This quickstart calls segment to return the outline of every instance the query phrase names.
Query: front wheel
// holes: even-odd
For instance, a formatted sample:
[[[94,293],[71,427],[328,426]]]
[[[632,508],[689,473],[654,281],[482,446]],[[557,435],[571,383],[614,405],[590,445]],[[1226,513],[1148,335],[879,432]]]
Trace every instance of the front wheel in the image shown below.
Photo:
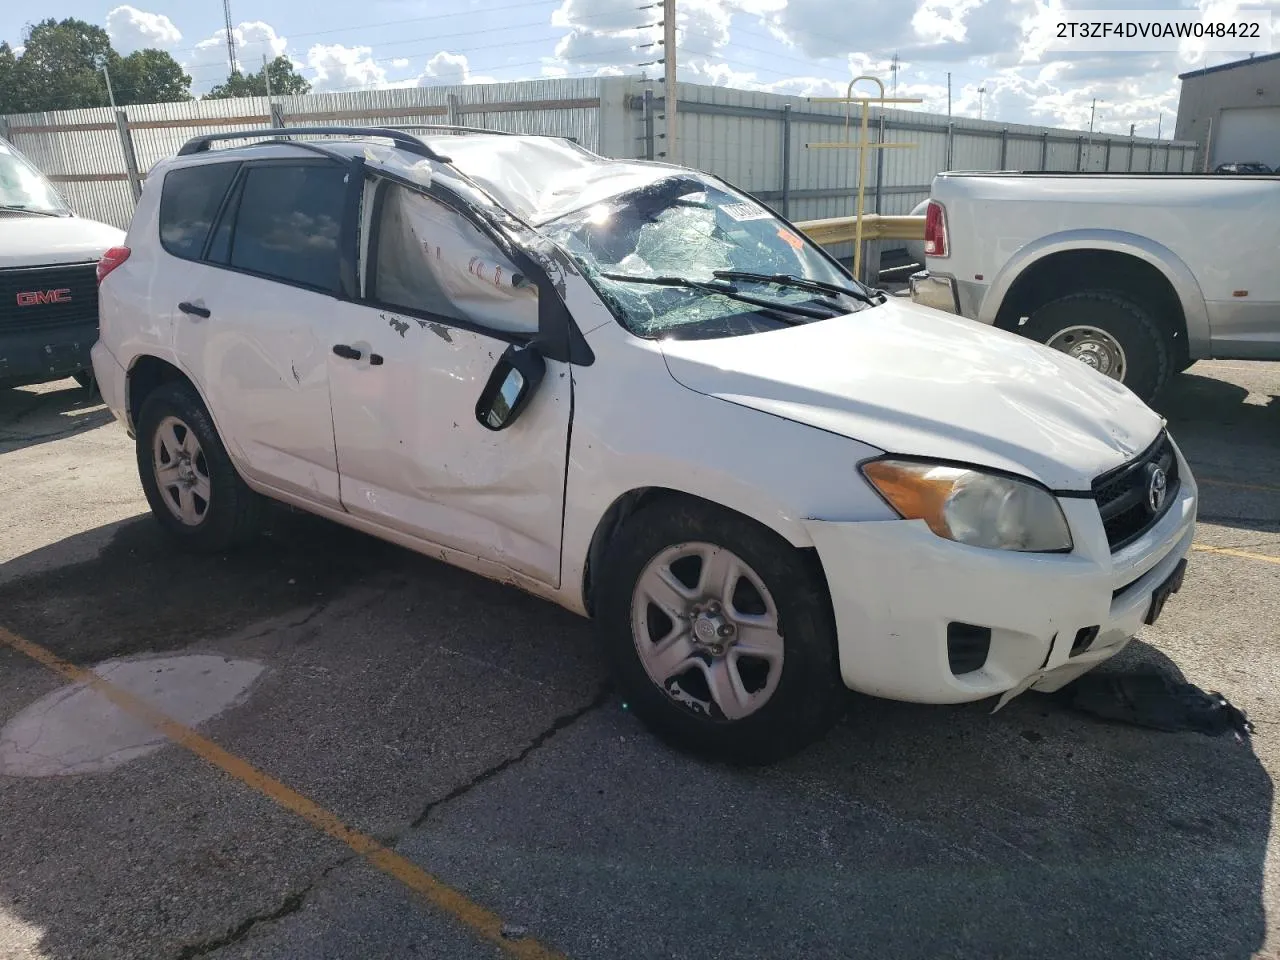
[[[138,419],[136,454],[140,480],[154,517],[180,544],[196,552],[219,552],[252,540],[259,528],[263,500],[247,487],[228,456],[208,412],[195,389],[185,383],[175,382],[159,387],[144,400]]]
[[[1145,402],[1151,402],[1173,373],[1173,344],[1156,320],[1146,308],[1118,294],[1106,291],[1092,290],[1068,295],[1052,301],[1037,309],[1016,332],[1065,353],[1124,384]]]
[[[842,694],[836,651],[834,622],[822,577],[807,563],[803,554],[773,532],[723,508],[695,501],[663,500],[643,508],[631,517],[607,551],[597,599],[596,626],[626,700],[645,724],[668,743],[699,754],[740,763],[769,763],[794,753],[825,733],[837,717]]]

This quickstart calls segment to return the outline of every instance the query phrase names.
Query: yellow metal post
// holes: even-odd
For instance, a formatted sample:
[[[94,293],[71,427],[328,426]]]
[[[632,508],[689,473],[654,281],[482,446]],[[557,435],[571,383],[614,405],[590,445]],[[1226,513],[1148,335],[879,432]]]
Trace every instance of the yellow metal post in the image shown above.
[[[807,143],[805,148],[824,148],[845,149],[856,147],[858,151],[858,185],[855,216],[856,220],[855,233],[854,276],[860,278],[861,272],[865,183],[866,153],[867,149],[912,148],[919,146],[914,143],[868,143],[869,104],[874,100],[883,108],[887,104],[922,103],[920,98],[885,97],[883,82],[874,76],[863,75],[850,80],[845,97],[828,97],[809,98],[810,102],[842,102],[846,104],[845,142]],[[856,144],[850,140],[851,106],[855,101],[861,104],[861,134]],[[877,84],[879,95],[875,97],[854,97],[853,91],[856,84],[864,80],[868,80]]]

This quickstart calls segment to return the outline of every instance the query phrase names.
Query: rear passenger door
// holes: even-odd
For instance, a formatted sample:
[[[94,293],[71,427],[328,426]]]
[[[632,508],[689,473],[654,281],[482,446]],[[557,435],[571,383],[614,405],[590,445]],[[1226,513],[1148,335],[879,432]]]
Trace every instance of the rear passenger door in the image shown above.
[[[340,240],[347,175],[346,167],[327,158],[294,156],[286,159],[261,159],[191,166],[167,174],[161,204],[162,243],[173,256],[185,261],[171,281],[175,348],[209,404],[225,444],[247,478],[326,507],[339,505],[339,489],[330,405],[328,368],[329,330],[339,291]],[[196,228],[185,230],[166,214],[166,201],[172,214],[184,208]]]

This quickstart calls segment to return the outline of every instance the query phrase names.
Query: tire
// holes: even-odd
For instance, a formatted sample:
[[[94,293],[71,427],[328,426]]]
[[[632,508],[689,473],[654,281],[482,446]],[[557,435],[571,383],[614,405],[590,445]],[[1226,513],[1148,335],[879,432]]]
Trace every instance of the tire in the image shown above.
[[[83,388],[88,389],[93,385],[94,381],[92,371],[87,369],[78,371],[72,374],[72,377],[79,386]]]
[[[631,516],[606,551],[596,598],[595,625],[622,694],[643,723],[666,743],[694,754],[738,764],[770,764],[794,753],[821,737],[837,721],[845,693],[838,666],[834,618],[823,578],[802,553],[773,532],[717,505],[682,498],[657,501]],[[648,650],[672,649],[650,644],[655,633],[690,638],[717,617],[696,618],[688,628],[650,603],[633,620],[633,598],[641,588],[641,576],[668,557],[699,550],[710,560],[675,559],[667,572],[678,570],[686,587],[696,583],[704,571],[721,573],[734,558],[747,565],[731,603],[722,607],[717,620],[739,631],[722,657],[701,648],[662,684],[651,675],[640,652],[642,642]],[[731,670],[757,705],[747,714],[730,717],[711,693],[712,672],[721,679]],[[744,654],[738,643],[776,644],[777,664]],[[769,619],[771,603],[777,630],[758,627]],[[746,617],[757,615],[755,630]]]
[[[1037,309],[1016,332],[1024,336],[1052,346],[1055,339],[1062,345],[1072,335],[1067,332],[1074,327],[1100,330],[1121,348],[1124,360],[1123,376],[1116,377],[1145,402],[1151,402],[1172,375],[1174,349],[1172,341],[1147,309],[1114,292],[1090,290],[1064,296]],[[1073,347],[1080,348],[1078,339]]]
[[[140,479],[151,510],[160,525],[184,548],[199,553],[218,553],[251,541],[260,530],[264,500],[247,487],[228,456],[208,412],[195,389],[185,382],[171,382],[156,389],[143,403],[138,418],[136,454]],[[182,480],[166,486],[160,478],[158,443],[164,447],[174,468],[184,472]],[[185,519],[179,516],[189,502],[192,506]],[[192,450],[198,451],[194,459],[186,460]],[[180,488],[189,487],[185,500]],[[197,446],[189,446],[192,438]]]

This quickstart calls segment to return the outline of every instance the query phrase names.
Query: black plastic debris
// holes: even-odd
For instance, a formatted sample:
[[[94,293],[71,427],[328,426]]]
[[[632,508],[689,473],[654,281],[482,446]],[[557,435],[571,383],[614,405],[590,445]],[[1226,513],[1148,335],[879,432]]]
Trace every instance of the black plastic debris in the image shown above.
[[[1254,733],[1254,727],[1244,712],[1230,703],[1222,694],[1215,691],[1207,692],[1195,685],[1156,671],[1134,671],[1130,672],[1094,672],[1086,674],[1060,691],[1059,695],[1067,707],[1102,718],[1168,732],[1191,731],[1216,737],[1231,731],[1238,740]]]

